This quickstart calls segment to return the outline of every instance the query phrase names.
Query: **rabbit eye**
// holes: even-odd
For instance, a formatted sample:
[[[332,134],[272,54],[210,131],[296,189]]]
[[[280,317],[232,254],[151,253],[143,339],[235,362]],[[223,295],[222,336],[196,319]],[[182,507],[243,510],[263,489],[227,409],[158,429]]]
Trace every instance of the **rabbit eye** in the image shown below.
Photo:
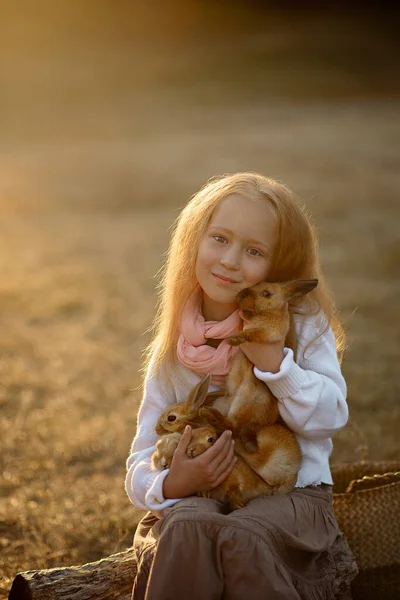
[[[174,415],[169,415],[167,420],[170,422],[172,422],[176,420],[176,416]]]
[[[214,439],[213,437],[209,437],[207,440],[208,442],[212,444],[213,442],[214,444]]]
[[[265,298],[270,297],[271,295],[269,291],[265,290],[262,293],[261,291],[261,296]]]

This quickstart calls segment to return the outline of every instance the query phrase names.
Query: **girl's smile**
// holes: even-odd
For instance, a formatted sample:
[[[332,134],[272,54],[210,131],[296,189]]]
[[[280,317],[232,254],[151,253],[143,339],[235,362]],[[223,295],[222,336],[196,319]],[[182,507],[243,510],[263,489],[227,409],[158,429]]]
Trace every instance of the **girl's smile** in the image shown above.
[[[213,275],[216,279],[218,281],[222,284],[228,284],[237,283],[235,280],[219,275],[213,273]]]
[[[243,289],[252,286],[266,279],[271,256],[274,248],[276,231],[275,217],[272,207],[266,202],[260,202],[247,199],[237,194],[232,194],[222,201],[214,212],[199,246],[196,264],[196,276],[204,295],[203,314],[206,320],[223,320],[237,308],[236,296]]]

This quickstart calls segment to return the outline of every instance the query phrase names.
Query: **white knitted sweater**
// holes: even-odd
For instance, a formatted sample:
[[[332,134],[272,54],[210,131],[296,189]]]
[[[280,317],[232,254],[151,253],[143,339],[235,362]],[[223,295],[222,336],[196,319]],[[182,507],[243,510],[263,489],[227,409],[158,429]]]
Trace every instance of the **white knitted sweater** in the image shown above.
[[[295,433],[302,451],[302,464],[298,475],[297,488],[322,483],[332,484],[332,479],[329,466],[329,459],[332,449],[331,437],[345,425],[348,419],[348,407],[346,401],[346,386],[337,357],[334,336],[330,328],[313,343],[315,337],[324,327],[321,317],[307,317],[295,315],[295,323],[298,339],[296,363],[291,349],[284,348],[285,355],[278,373],[261,372],[254,366],[254,372],[257,378],[264,381],[278,401],[279,412],[286,423]],[[165,499],[162,492],[164,480],[170,470],[154,471],[151,466],[151,456],[158,438],[154,428],[160,414],[169,404],[185,400],[190,390],[200,379],[199,375],[178,363],[168,367],[169,382],[165,375],[167,366],[163,366],[157,376],[152,375],[152,364],[145,379],[143,399],[138,413],[136,433],[127,462],[126,491],[133,504],[142,509],[149,510],[161,517],[164,509],[176,503],[179,499]],[[210,391],[218,389],[210,385]]]

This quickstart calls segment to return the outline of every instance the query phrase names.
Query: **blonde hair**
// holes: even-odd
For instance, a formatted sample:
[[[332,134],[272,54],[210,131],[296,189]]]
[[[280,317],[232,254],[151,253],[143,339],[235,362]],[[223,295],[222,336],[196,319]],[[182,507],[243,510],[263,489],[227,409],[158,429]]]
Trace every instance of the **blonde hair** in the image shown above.
[[[277,241],[268,273],[267,280],[271,282],[318,278],[319,282],[317,288],[310,293],[306,304],[302,303],[301,309],[294,302],[291,306],[291,313],[316,314],[321,308],[328,322],[331,326],[335,335],[337,351],[340,357],[345,347],[345,337],[343,328],[338,315],[333,297],[322,273],[318,253],[318,244],[316,232],[310,216],[291,191],[282,183],[257,173],[243,172],[210,179],[191,199],[183,209],[175,222],[166,261],[161,271],[158,308],[152,327],[153,334],[152,339],[145,351],[145,359],[143,368],[146,372],[150,359],[155,358],[152,367],[156,373],[163,361],[171,363],[175,360],[181,310],[197,284],[195,271],[198,248],[215,208],[229,195],[236,194],[246,198],[269,203],[276,213],[277,231]],[[290,336],[295,339],[294,324]]]

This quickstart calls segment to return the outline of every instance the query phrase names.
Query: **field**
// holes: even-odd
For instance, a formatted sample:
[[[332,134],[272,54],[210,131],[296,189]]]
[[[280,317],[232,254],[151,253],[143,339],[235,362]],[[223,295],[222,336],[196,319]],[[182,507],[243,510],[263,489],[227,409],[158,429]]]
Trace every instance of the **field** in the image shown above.
[[[139,3],[83,3],[72,12],[67,4],[27,3],[23,15],[14,4],[1,23],[2,56],[0,79],[2,90],[0,156],[0,407],[1,492],[0,509],[1,597],[5,596],[17,571],[89,562],[128,547],[142,512],[130,505],[124,491],[125,462],[134,434],[141,387],[140,364],[155,308],[157,275],[167,248],[170,226],[187,199],[213,174],[243,170],[259,171],[285,181],[306,201],[320,232],[322,262],[333,288],[349,336],[344,365],[352,423],[336,436],[332,462],[359,460],[361,446],[366,444],[371,460],[399,458],[400,395],[399,386],[400,200],[400,81],[397,64],[398,46],[390,17],[376,14],[265,11],[257,4],[232,2],[228,17],[220,3],[194,2],[171,3],[170,10],[138,9]]]

